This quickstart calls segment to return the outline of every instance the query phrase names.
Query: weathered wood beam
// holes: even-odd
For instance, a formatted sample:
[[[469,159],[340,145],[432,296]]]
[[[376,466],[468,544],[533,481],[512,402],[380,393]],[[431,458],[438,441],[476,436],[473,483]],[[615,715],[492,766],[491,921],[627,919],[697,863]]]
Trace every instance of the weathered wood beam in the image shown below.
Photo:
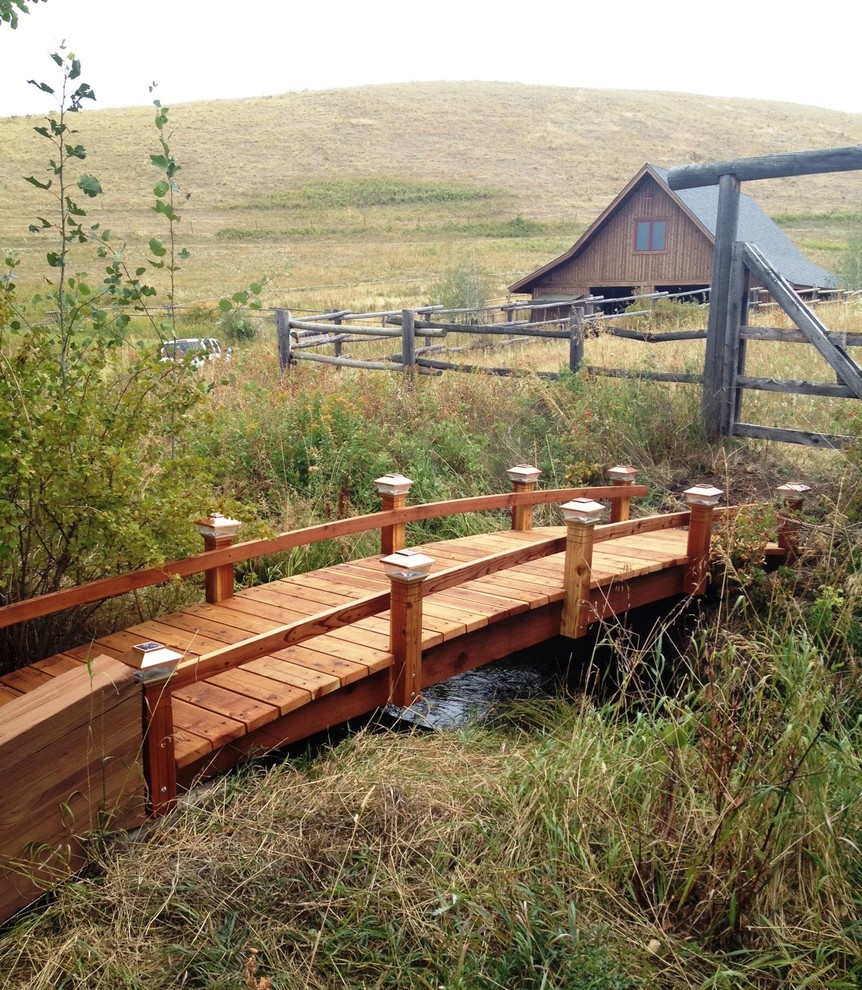
[[[747,325],[741,328],[741,336],[746,339],[751,339],[768,341],[798,343],[809,343],[808,338],[798,330],[793,330],[752,326]],[[826,335],[834,344],[850,346],[862,346],[862,333],[845,333],[830,331]]]
[[[586,374],[601,377],[640,379],[662,382],[693,384],[700,384],[705,380],[703,375],[694,373],[672,372],[658,372],[647,370],[634,370],[618,368],[605,368],[594,366],[587,366],[583,369]]]
[[[718,184],[722,176],[734,175],[738,181],[746,181],[862,169],[862,145],[848,147],[798,152],[779,153],[715,163],[696,164],[672,168],[668,174],[668,184],[671,189],[677,190]]]
[[[834,435],[764,426],[737,422],[734,426],[733,435],[753,439],[770,440],[787,443],[794,443],[817,448],[838,449],[852,442],[852,438],[848,436]]]
[[[737,383],[740,387],[753,390],[828,397],[833,398],[855,398],[853,391],[846,386],[832,383],[747,376],[738,376]]]

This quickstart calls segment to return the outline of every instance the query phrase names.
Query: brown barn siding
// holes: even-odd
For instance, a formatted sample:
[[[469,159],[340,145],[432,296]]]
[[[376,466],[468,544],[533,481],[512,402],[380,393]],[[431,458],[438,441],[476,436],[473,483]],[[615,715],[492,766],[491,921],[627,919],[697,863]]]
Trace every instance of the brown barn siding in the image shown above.
[[[652,288],[661,284],[710,283],[713,248],[709,240],[662,188],[649,177],[645,178],[595,235],[577,257],[549,273],[534,286],[533,296],[583,294],[595,285],[617,285]],[[667,219],[667,251],[653,253],[634,251],[635,222],[642,219]]]

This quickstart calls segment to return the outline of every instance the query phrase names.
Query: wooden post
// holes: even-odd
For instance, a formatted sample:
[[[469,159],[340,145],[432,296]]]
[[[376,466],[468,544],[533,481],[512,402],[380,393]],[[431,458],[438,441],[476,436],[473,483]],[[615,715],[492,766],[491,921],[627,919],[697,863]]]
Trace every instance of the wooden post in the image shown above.
[[[697,485],[685,491],[684,495],[690,508],[690,518],[688,530],[687,552],[688,560],[684,580],[684,590],[690,594],[704,594],[708,583],[710,563],[710,547],[714,510],[723,491],[710,485]]]
[[[150,814],[157,817],[165,814],[175,806],[177,798],[177,786],[171,694],[169,681],[183,655],[156,642],[136,644],[118,658],[136,670],[136,677],[143,685],[142,723],[144,771],[149,791]]]
[[[385,570],[391,581],[390,600],[390,648],[393,658],[390,670],[389,703],[408,708],[418,697],[422,688],[422,585],[434,560],[419,551],[404,549],[381,559]]]
[[[626,465],[618,465],[608,470],[608,474],[614,486],[623,488],[633,486],[638,472],[636,468]],[[630,511],[631,495],[627,495],[611,500],[611,515],[610,519],[612,523],[625,521],[630,518]]]
[[[781,518],[778,534],[778,546],[784,550],[784,560],[789,563],[796,559],[798,553],[799,515],[802,509],[805,495],[811,490],[809,486],[803,483],[788,483],[778,487],[776,491],[783,498],[785,513]]]
[[[214,512],[209,516],[198,520],[194,525],[203,538],[206,551],[218,550],[231,546],[242,523],[235,520],[227,518],[220,512]],[[206,603],[215,604],[233,597],[233,586],[234,582],[233,567],[231,562],[205,571],[205,585]]]
[[[507,474],[512,483],[513,493],[530,492],[535,490],[538,477],[542,472],[533,466],[525,464],[521,464],[508,469]],[[511,512],[511,526],[513,531],[531,531],[533,524],[533,506],[529,504],[513,505]]]
[[[747,323],[750,280],[750,273],[744,262],[744,245],[737,241],[732,248],[731,270],[728,288],[727,315],[722,360],[722,381],[721,386],[722,402],[720,426],[721,436],[733,436],[735,424],[740,420],[742,407],[743,391],[737,384],[738,377],[744,374],[747,342],[742,338],[742,326]]]
[[[334,347],[334,357],[341,357],[343,349],[343,342],[340,340],[336,340]],[[333,316],[333,322],[339,326],[342,324],[342,316],[340,313]],[[336,365],[337,370],[340,371],[342,366]]]
[[[580,369],[584,358],[584,320],[583,309],[578,306],[572,306],[569,321],[569,369],[573,374]]]
[[[171,693],[165,676],[159,679],[145,680],[143,684],[144,704],[144,770],[149,789],[149,807],[151,815],[157,817],[165,814],[175,807],[177,798],[177,780]]]
[[[405,508],[408,493],[413,484],[412,480],[396,473],[391,473],[374,480],[376,489],[381,498],[383,512]],[[406,527],[405,523],[397,523],[390,526],[381,527],[381,554],[388,555],[402,549],[405,545]]]
[[[415,350],[415,313],[411,310],[402,310],[402,362],[405,375],[411,382],[415,376],[416,357]]]
[[[591,620],[590,609],[590,588],[594,533],[595,525],[605,508],[593,499],[577,498],[561,506],[567,528],[564,570],[564,590],[565,594],[560,631],[563,636],[574,638],[584,635]]]
[[[721,433],[723,386],[725,379],[722,361],[725,355],[725,338],[728,320],[728,308],[730,291],[733,245],[736,240],[740,197],[740,183],[734,174],[724,174],[719,181],[719,191],[706,348],[702,403],[702,414],[704,429],[709,440],[717,439]]]
[[[284,373],[290,369],[291,359],[290,320],[291,315],[289,310],[279,308],[276,312],[277,334],[280,372]]]

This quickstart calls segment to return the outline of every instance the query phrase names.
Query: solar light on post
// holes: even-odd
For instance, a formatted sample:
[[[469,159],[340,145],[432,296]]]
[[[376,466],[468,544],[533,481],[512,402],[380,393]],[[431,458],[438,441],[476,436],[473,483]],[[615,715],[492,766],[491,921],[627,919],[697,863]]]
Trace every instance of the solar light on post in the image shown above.
[[[608,470],[608,474],[614,486],[623,488],[633,486],[638,473],[636,468],[626,465],[618,465]],[[611,504],[611,514],[610,521],[614,523],[628,520],[630,516],[630,509],[631,495],[612,499]]]
[[[684,590],[690,594],[704,594],[708,582],[710,559],[710,545],[714,514],[714,510],[723,494],[722,490],[708,484],[699,484],[688,489],[683,493],[690,510],[690,518],[688,530],[687,551],[688,560],[684,581]]]
[[[806,495],[812,490],[809,485],[797,482],[792,482],[779,486],[776,490],[783,500],[785,510],[780,522],[778,534],[778,546],[784,550],[784,557],[787,562],[793,561],[796,557],[798,552],[799,518]]]
[[[584,635],[589,624],[591,571],[595,526],[606,508],[600,503],[586,497],[579,497],[562,505],[561,509],[566,525],[566,544],[563,582],[565,595],[561,624],[561,635],[573,638]]]
[[[519,464],[507,470],[507,475],[512,483],[513,493],[530,492],[535,490],[538,479],[542,472],[533,466],[525,464]],[[529,504],[517,504],[512,507],[511,514],[512,531],[531,531],[533,523],[533,506]]]
[[[381,498],[383,512],[405,508],[407,496],[413,484],[412,480],[398,473],[390,473],[374,480],[376,489]],[[391,554],[403,548],[405,541],[406,527],[405,523],[398,523],[381,528],[381,554]]]
[[[144,770],[149,789],[150,812],[154,816],[164,815],[175,806],[177,798],[176,763],[174,748],[174,728],[169,680],[184,655],[159,643],[149,641],[135,645],[120,656],[120,660],[136,670],[135,676],[143,685]]]
[[[214,512],[193,524],[203,538],[206,551],[220,550],[232,545],[241,525],[239,521],[225,517],[221,512]],[[207,604],[215,604],[233,597],[234,579],[232,562],[205,570],[205,592]]]
[[[419,551],[408,549],[402,549],[381,559],[386,574],[390,579],[390,651],[393,656],[390,678],[389,702],[403,707],[409,707],[420,694],[422,686],[422,586],[435,560]]]

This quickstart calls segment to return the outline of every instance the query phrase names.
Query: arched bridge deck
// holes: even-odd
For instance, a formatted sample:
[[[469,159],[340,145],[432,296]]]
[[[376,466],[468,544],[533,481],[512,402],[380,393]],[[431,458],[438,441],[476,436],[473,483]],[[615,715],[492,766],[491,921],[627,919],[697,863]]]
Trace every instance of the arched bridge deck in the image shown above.
[[[179,787],[230,767],[246,757],[292,743],[388,703],[408,705],[423,687],[562,634],[577,639],[595,622],[646,603],[705,590],[715,493],[701,485],[689,511],[629,520],[628,500],[647,491],[631,484],[545,493],[518,481],[512,494],[407,508],[400,494],[384,495],[384,512],[237,546],[218,516],[202,521],[207,553],[153,570],[62,593],[47,603],[23,603],[0,610],[0,621],[14,621],[162,581],[174,573],[206,573],[207,600],[46,659],[0,678],[0,790],[19,795],[0,809],[0,920],[37,894],[41,886],[75,869],[75,855],[65,856],[63,864],[40,862],[22,881],[22,841],[74,851],[83,827],[108,820],[125,827],[172,808]],[[371,528],[380,528],[383,553],[233,592],[232,565],[238,560]],[[404,551],[404,526],[410,521],[479,508],[510,508],[513,529],[440,541]],[[532,527],[531,506],[569,496],[566,526]],[[612,500],[612,523],[596,526],[597,497]],[[791,520],[774,551],[785,554],[796,533]],[[76,838],[70,842],[70,815]]]

